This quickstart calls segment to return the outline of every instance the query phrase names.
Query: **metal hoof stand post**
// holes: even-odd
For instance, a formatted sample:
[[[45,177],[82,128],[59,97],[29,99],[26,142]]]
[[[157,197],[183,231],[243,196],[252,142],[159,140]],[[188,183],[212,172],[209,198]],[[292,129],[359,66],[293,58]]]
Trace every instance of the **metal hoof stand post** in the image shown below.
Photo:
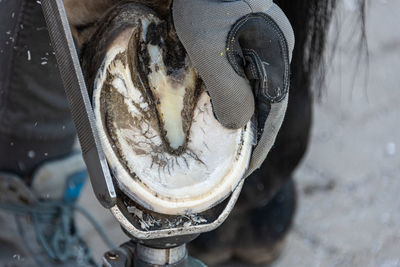
[[[124,193],[115,189],[103,150],[100,144],[99,137],[94,120],[94,116],[74,43],[62,0],[41,0],[42,6],[63,82],[82,149],[82,153],[88,169],[92,186],[98,200],[105,208],[110,209],[121,225],[123,231],[130,237],[131,241],[122,245],[118,248],[105,253],[103,259],[103,266],[178,266],[206,266],[199,261],[188,256],[186,244],[194,239],[201,233],[213,230],[222,224],[232,209],[238,197],[242,187],[243,181],[238,185],[228,199],[208,210],[197,214],[179,215],[169,215],[161,214],[147,210],[127,197]]]
[[[184,245],[169,249],[157,249],[148,247],[141,245],[137,245],[131,241],[122,245],[120,248],[105,253],[103,260],[103,266],[122,267],[126,267],[130,266],[141,267],[164,266],[185,267],[204,267],[205,265],[198,260],[190,257],[187,253],[186,246]]]

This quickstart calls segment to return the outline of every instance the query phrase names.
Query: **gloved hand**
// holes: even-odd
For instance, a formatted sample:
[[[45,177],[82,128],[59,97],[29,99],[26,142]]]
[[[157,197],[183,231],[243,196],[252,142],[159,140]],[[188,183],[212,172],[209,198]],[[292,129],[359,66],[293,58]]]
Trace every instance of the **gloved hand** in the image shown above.
[[[173,18],[176,31],[187,52],[194,66],[203,80],[210,95],[216,118],[224,127],[235,128],[243,127],[253,116],[257,129],[256,143],[246,176],[250,174],[262,164],[274,142],[283,120],[287,105],[287,97],[289,86],[290,62],[294,44],[294,35],[290,23],[281,9],[270,0],[173,0]]]

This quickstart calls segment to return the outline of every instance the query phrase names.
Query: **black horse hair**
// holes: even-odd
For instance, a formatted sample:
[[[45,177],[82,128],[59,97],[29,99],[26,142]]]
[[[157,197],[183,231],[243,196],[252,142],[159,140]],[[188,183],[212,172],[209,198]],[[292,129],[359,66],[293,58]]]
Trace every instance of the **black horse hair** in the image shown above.
[[[297,90],[310,90],[314,84],[315,92],[319,97],[322,91],[325,87],[326,61],[326,43],[331,22],[334,17],[336,8],[338,5],[338,0],[275,0],[276,4],[281,7],[289,19],[294,29],[296,42],[291,65],[291,87]],[[354,0],[357,5],[357,25],[354,26],[359,28],[360,35],[359,45],[361,49],[359,49],[360,53],[367,52],[366,47],[365,22],[366,3],[365,0]]]

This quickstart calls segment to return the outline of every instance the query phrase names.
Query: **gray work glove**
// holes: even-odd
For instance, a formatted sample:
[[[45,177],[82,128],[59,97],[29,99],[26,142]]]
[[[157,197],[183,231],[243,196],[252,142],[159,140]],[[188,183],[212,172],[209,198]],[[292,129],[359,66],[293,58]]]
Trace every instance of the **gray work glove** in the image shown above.
[[[294,35],[290,23],[281,9],[270,0],[173,0],[173,19],[176,31],[188,54],[192,63],[203,80],[210,95],[216,118],[224,126],[230,128],[242,128],[253,116],[257,129],[256,145],[254,149],[246,177],[262,164],[273,144],[282,123],[287,106],[290,70],[289,66],[294,45]]]

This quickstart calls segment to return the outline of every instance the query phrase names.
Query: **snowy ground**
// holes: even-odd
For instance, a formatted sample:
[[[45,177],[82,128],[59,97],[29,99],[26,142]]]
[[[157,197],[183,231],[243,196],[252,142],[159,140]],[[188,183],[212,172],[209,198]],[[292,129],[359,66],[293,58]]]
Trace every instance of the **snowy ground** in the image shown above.
[[[278,267],[291,266],[309,267],[318,266],[370,266],[391,267],[400,266],[400,111],[400,0],[369,0],[367,27],[369,50],[369,73],[365,73],[365,61],[361,63],[359,71],[355,70],[356,53],[350,25],[354,10],[353,1],[345,1],[337,20],[341,34],[335,57],[332,61],[328,83],[327,93],[315,104],[314,123],[311,145],[302,165],[296,173],[299,195],[299,204],[294,226],[289,236],[285,252],[274,266]],[[97,203],[88,185],[81,203],[94,213],[99,215],[102,224],[116,243],[121,243],[126,239],[113,217]],[[100,257],[105,248],[91,227],[84,223],[83,230],[85,236],[94,250],[96,256]]]

